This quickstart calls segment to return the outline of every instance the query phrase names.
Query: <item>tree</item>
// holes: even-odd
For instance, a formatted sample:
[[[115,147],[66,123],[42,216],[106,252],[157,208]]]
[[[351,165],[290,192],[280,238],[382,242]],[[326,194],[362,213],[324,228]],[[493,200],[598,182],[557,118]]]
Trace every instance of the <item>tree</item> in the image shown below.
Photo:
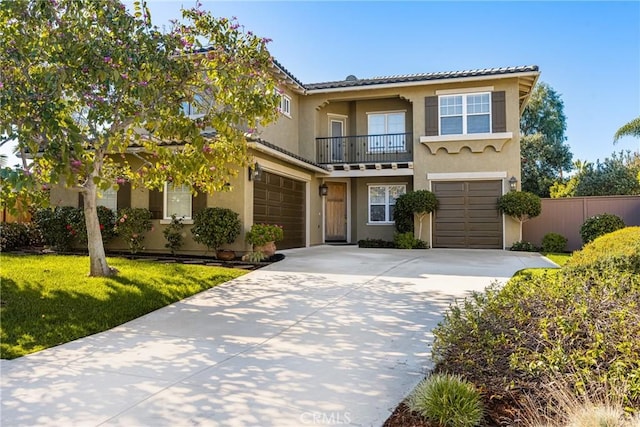
[[[427,190],[411,191],[402,195],[397,198],[394,210],[394,219],[398,231],[402,233],[405,232],[413,231],[414,227],[414,215],[418,215],[419,226],[418,239],[421,240],[422,222],[425,216],[437,209],[438,203],[435,195],[431,192]]]
[[[565,142],[566,120],[563,109],[564,105],[558,93],[546,83],[540,83],[534,88],[529,101],[522,115],[520,125],[521,133],[522,189],[533,193],[541,197],[549,197],[549,187],[571,169],[572,154],[569,147]]]
[[[60,183],[84,195],[91,276],[104,276],[112,273],[106,261],[96,210],[96,198],[99,191],[129,181],[135,186],[161,188],[166,181],[178,185],[189,185],[194,193],[220,191],[248,160],[245,134],[276,119],[279,98],[270,69],[272,59],[266,47],[268,41],[243,30],[235,20],[218,19],[196,8],[182,11],[183,22],[174,21],[170,32],[161,32],[153,25],[145,3],[136,2],[132,16],[118,0],[94,0],[87,2],[72,0],[44,1],[15,0],[0,3],[0,133],[5,141],[16,140],[23,160],[22,170],[2,172],[3,197],[13,189]],[[193,117],[185,115],[181,107],[184,102],[194,104],[199,114]],[[27,162],[29,152],[34,160]]]
[[[516,219],[520,224],[520,235],[519,240],[522,241],[522,224],[531,219],[541,214],[541,202],[539,197],[533,193],[522,191],[513,191],[501,196],[498,200],[498,208],[500,212]]]
[[[603,162],[598,161],[594,164],[589,164],[581,171],[576,176],[577,183],[575,187],[575,196],[596,196],[619,195],[635,195],[640,194],[640,182],[638,179],[640,172],[640,154],[628,152],[613,153],[610,158],[605,158]]]
[[[621,138],[625,136],[632,136],[640,139],[640,117],[639,117],[632,120],[618,129],[614,136],[614,145]]]

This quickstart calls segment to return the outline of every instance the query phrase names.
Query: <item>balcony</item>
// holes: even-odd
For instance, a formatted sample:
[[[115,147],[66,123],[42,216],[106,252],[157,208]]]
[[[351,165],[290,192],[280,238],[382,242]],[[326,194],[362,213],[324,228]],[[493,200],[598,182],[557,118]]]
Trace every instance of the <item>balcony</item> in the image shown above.
[[[412,133],[369,135],[316,138],[317,149],[316,160],[318,164],[363,164],[409,162],[413,161],[412,151],[413,145]]]

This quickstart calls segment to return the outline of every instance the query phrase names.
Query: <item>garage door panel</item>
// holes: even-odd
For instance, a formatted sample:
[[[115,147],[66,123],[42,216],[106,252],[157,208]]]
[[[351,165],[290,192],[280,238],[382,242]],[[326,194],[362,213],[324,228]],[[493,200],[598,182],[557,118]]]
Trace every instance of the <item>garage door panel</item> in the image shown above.
[[[434,216],[434,228],[433,233],[434,247],[473,248],[502,248],[502,216],[495,205],[502,192],[502,181],[457,181],[455,182],[432,182],[432,189],[439,202],[439,206]]]
[[[264,172],[261,181],[254,181],[254,223],[266,223],[282,225],[284,232],[284,240],[277,243],[277,248],[284,249],[298,247],[304,247],[306,243],[305,208],[305,190],[306,186],[305,182],[298,181],[269,172]]]

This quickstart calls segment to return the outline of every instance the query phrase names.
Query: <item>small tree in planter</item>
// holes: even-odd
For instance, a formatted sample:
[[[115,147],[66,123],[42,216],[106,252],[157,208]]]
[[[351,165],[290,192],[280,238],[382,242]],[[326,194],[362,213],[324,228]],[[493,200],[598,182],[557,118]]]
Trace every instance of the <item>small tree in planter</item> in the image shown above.
[[[269,257],[274,255],[276,250],[275,242],[280,241],[284,238],[284,232],[282,226],[270,224],[254,224],[249,232],[246,233],[246,241],[253,246],[255,252],[263,253],[265,256]]]
[[[501,196],[498,200],[498,208],[500,212],[509,216],[517,220],[520,224],[519,241],[522,241],[522,224],[530,219],[538,216],[541,212],[541,202],[539,197],[533,193],[522,191],[513,191]]]
[[[180,249],[184,242],[183,233],[184,224],[182,222],[182,218],[178,218],[175,214],[172,214],[171,219],[171,223],[163,230],[163,234],[167,242],[164,246],[171,251],[172,255],[175,255],[176,251]]]
[[[421,240],[422,224],[424,217],[428,214],[436,210],[438,206],[438,202],[435,195],[431,192],[427,190],[416,190],[404,194],[398,197],[395,204],[394,213],[394,219],[396,223],[396,228],[399,233],[405,233],[414,230],[414,215],[418,217],[419,225],[418,240]]]
[[[202,210],[195,215],[194,220],[194,226],[190,229],[195,242],[206,245],[208,249],[218,250],[225,243],[229,244],[234,242],[239,235],[241,230],[241,225],[239,215],[235,212],[227,208],[211,207]]]

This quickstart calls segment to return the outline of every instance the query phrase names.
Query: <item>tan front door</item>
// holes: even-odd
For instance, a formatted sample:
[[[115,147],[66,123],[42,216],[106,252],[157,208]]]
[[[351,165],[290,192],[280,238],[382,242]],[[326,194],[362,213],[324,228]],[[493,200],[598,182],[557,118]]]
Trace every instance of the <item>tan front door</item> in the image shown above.
[[[336,182],[327,182],[328,190],[326,198],[326,232],[325,241],[346,241],[347,237],[346,185],[346,183]]]

